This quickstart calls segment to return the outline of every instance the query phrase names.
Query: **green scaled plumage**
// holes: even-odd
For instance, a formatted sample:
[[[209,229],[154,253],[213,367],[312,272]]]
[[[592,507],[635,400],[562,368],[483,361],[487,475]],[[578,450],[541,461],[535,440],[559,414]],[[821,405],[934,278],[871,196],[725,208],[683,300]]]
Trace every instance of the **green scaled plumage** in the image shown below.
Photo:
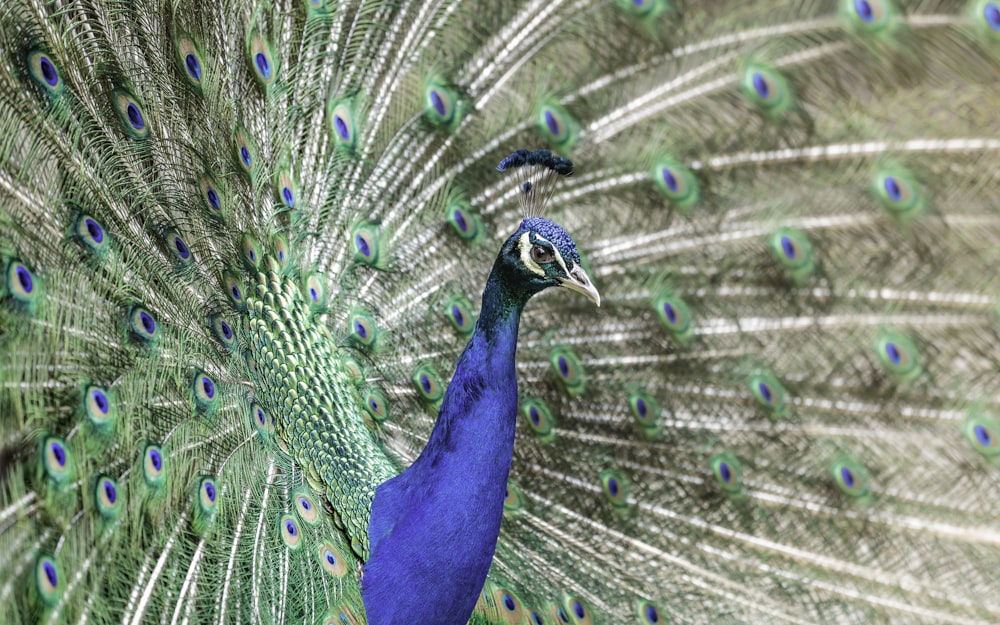
[[[414,461],[427,439],[455,364],[479,317],[481,290],[498,249],[520,221],[524,180],[495,173],[497,162],[517,148],[548,148],[575,161],[575,174],[546,189],[550,215],[572,234],[601,293],[601,309],[565,293],[545,293],[526,309],[520,326],[517,436],[498,549],[471,623],[523,625],[706,623],[997,623],[1000,478],[1000,184],[1000,2],[985,0],[650,1],[512,3],[451,1],[193,0],[5,0],[0,5],[0,601],[4,623],[365,623],[361,586],[373,489]],[[431,619],[414,604],[412,623]]]

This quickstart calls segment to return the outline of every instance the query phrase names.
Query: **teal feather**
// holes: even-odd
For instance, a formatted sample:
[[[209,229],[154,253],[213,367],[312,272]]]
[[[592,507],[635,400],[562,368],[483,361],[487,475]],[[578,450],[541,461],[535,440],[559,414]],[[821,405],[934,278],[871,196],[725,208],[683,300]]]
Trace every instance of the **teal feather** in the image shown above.
[[[545,292],[524,308],[517,354],[516,445],[504,499],[497,550],[470,623],[547,625],[642,623],[994,623],[1000,621],[996,503],[1000,497],[1000,185],[1000,3],[990,0],[681,1],[548,3],[297,0],[247,1],[8,0],[0,5],[0,572],[0,622],[366,623],[362,573],[371,548],[367,531],[375,489],[415,461],[431,435],[459,357],[482,316],[480,295],[500,245],[539,204],[572,235],[601,294],[600,309],[570,293]],[[573,177],[499,175],[496,163],[521,147],[547,148],[574,161]],[[432,622],[419,601],[409,607],[413,623]]]

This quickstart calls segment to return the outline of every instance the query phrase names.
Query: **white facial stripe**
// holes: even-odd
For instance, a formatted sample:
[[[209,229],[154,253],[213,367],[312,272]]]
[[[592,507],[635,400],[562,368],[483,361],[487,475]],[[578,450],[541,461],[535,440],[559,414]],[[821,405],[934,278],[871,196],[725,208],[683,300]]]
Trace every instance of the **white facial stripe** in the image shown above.
[[[519,250],[522,263],[532,272],[544,277],[546,272],[534,261],[531,258],[530,252],[533,245],[530,240],[530,232],[524,232],[519,239]]]
[[[553,246],[553,250],[555,257],[557,261],[561,267],[564,273],[564,275],[569,276],[569,271],[558,249]]]
[[[524,232],[519,240],[519,248],[522,261],[529,270],[539,275],[545,276],[544,269],[531,259],[530,252],[533,245],[531,242],[530,232]],[[569,271],[558,249],[549,241],[536,233],[535,239],[549,244],[556,260],[562,269],[565,275],[569,276]]]

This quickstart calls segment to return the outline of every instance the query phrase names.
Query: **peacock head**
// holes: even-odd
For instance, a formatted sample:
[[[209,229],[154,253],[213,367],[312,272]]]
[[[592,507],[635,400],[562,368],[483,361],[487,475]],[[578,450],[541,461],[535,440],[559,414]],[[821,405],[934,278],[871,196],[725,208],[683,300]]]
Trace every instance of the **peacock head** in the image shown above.
[[[496,169],[501,172],[514,172],[517,177],[516,191],[523,211],[526,216],[515,233],[506,241],[497,260],[497,264],[508,282],[529,297],[549,287],[562,286],[583,294],[600,306],[600,296],[582,267],[581,259],[574,242],[567,232],[556,223],[541,217],[547,201],[551,196],[557,179],[572,175],[574,166],[569,159],[557,156],[545,149],[530,151],[521,149],[502,159]]]
[[[530,296],[552,286],[562,286],[583,294],[600,306],[600,296],[581,264],[581,259],[574,242],[567,232],[556,223],[541,217],[530,217],[522,221],[518,229],[504,244],[498,262],[503,268],[508,281]]]

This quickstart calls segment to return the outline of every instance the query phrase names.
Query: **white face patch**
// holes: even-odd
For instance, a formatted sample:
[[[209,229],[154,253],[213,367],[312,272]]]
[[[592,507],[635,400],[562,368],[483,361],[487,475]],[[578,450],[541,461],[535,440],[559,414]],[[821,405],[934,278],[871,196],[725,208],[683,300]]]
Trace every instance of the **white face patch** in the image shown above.
[[[533,246],[530,232],[526,232],[521,235],[518,242],[520,257],[522,262],[530,271],[544,277],[546,275],[544,269],[535,262],[531,257],[531,250]],[[551,247],[556,261],[563,270],[564,275],[569,275],[567,267],[558,249],[554,246]],[[536,239],[551,244],[547,239],[535,234]]]
[[[531,258],[530,252],[532,245],[529,232],[524,232],[519,239],[518,243],[520,256],[523,264],[532,272],[544,277],[546,272],[534,261]]]

